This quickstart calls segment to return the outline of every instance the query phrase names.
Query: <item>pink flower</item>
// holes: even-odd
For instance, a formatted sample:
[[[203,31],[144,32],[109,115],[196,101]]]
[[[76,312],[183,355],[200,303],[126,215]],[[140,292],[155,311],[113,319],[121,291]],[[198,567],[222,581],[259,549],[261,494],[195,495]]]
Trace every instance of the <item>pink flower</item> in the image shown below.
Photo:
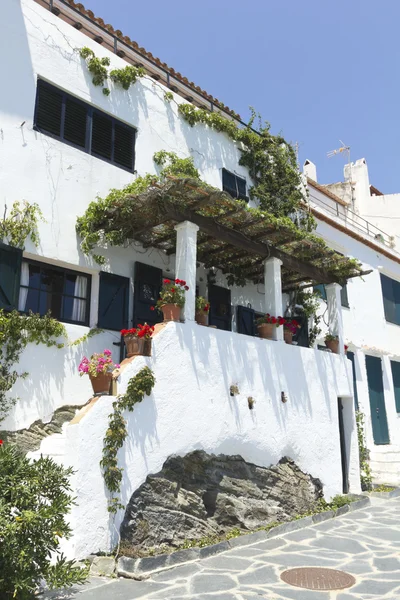
[[[107,350],[104,350],[104,355],[109,356],[111,356],[112,353],[111,352],[109,349],[105,349]]]
[[[120,368],[120,364],[115,364],[115,367],[113,368],[118,369]]]

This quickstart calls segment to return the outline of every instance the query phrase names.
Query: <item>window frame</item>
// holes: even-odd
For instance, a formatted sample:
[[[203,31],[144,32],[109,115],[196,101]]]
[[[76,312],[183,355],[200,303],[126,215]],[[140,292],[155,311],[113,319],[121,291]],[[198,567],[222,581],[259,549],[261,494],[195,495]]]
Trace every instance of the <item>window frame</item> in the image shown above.
[[[41,269],[46,269],[55,270],[63,273],[63,288],[65,283],[65,278],[68,274],[87,277],[87,294],[86,299],[77,296],[73,296],[69,294],[61,293],[62,300],[65,297],[82,299],[86,300],[86,304],[85,321],[77,321],[70,319],[58,318],[53,315],[51,316],[59,322],[89,327],[90,320],[91,295],[92,279],[92,275],[88,273],[75,270],[39,261],[23,258],[22,263],[28,263],[28,265],[32,265],[40,268]],[[19,287],[19,291],[21,288],[28,289],[39,290],[40,294],[41,289],[23,285],[20,282]],[[29,311],[18,311],[23,314],[28,314]],[[62,305],[61,314],[63,307],[63,301]]]
[[[222,182],[222,190],[229,194],[235,199],[242,200],[246,202],[249,202],[249,197],[247,194],[248,190],[248,186],[246,178],[238,175],[235,173],[223,167],[222,170],[221,176]],[[231,176],[235,177],[235,184],[237,179],[244,181],[246,194],[244,198],[242,198],[239,196],[232,196],[232,195],[229,190],[224,188],[224,173],[226,173],[230,175]],[[238,187],[236,183],[236,187],[238,190]]]
[[[36,89],[33,129],[44,135],[48,136],[94,157],[107,163],[131,173],[134,173],[136,156],[135,152],[137,128],[122,121],[94,106],[54,85],[43,79],[38,78]],[[60,135],[52,133],[41,128],[37,123],[39,103],[39,96],[41,87],[47,88],[56,92],[62,96]],[[85,146],[83,147],[65,139],[64,135],[65,131],[65,125],[66,103],[67,98],[83,106],[86,110],[86,123]],[[92,150],[93,113],[110,120],[112,125],[111,140],[111,160],[91,151]],[[132,132],[133,137],[132,144],[132,169],[122,165],[114,160],[115,148],[115,124]]]

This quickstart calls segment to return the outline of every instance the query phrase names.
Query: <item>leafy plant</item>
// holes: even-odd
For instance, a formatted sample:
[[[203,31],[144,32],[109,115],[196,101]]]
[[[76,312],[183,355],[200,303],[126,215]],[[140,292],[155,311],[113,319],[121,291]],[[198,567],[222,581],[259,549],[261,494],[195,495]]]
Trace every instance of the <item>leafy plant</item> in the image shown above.
[[[167,92],[164,93],[164,99],[166,102],[170,102],[172,101],[174,97],[172,92],[167,91]]]
[[[126,427],[126,422],[123,416],[125,410],[132,412],[134,408],[135,404],[142,402],[146,394],[150,395],[155,383],[154,375],[149,367],[143,367],[129,382],[125,394],[117,397],[113,404],[113,412],[109,417],[109,426],[106,432],[103,442],[103,454],[100,464],[103,469],[104,478],[107,488],[111,493],[108,509],[109,513],[116,513],[118,509],[124,508],[116,495],[120,492],[123,468],[118,467],[118,451],[123,445],[128,433]]]
[[[110,78],[115,82],[121,85],[123,89],[128,90],[132,84],[134,84],[137,80],[139,78],[144,76],[146,72],[143,67],[139,67],[128,65],[123,68],[119,69],[114,69],[110,71]]]
[[[90,359],[84,356],[79,364],[78,369],[80,376],[87,374],[92,377],[96,377],[102,374],[111,373],[114,369],[118,369],[121,365],[114,363],[111,357],[111,350],[106,349],[101,353],[95,353],[91,355]]]
[[[0,310],[0,422],[4,420],[17,399],[8,397],[8,393],[19,377],[26,377],[28,373],[19,374],[16,368],[22,353],[29,343],[43,344],[49,347],[63,348],[64,344],[57,342],[59,338],[66,335],[66,331],[64,325],[54,319],[48,314],[42,317],[36,314],[22,315],[17,311],[7,312]]]
[[[185,292],[189,290],[189,288],[184,280],[176,279],[173,281],[164,278],[162,287],[155,307],[159,310],[164,306],[168,304],[173,304],[182,308],[185,303]]]
[[[165,178],[167,175],[178,177],[189,177],[200,180],[200,176],[198,171],[194,165],[193,157],[179,158],[175,153],[162,150],[153,154],[153,159],[156,164],[164,167],[161,173],[161,178]]]
[[[51,589],[84,583],[88,575],[88,569],[77,568],[75,561],[67,561],[60,551],[60,538],[70,538],[71,531],[66,518],[73,503],[70,493],[71,489],[69,481],[73,471],[57,464],[51,459],[42,457],[36,461],[29,460],[14,445],[0,444],[0,599],[5,600],[30,600],[43,579]]]
[[[370,491],[372,488],[372,476],[370,467],[369,462],[369,450],[367,449],[365,437],[365,415],[360,411],[356,411],[356,417],[358,441],[359,453],[361,486],[363,491]]]
[[[208,314],[210,309],[210,304],[207,299],[201,296],[196,296],[195,303],[195,308],[196,312],[201,312],[205,314]]]
[[[93,76],[92,81],[95,86],[103,86],[108,77],[108,72],[107,68],[110,64],[110,60],[108,57],[98,58],[95,54],[91,49],[87,47],[83,47],[79,51],[81,58],[85,59],[88,69]]]
[[[31,204],[25,201],[21,202],[15,201],[12,206],[10,214],[7,218],[7,206],[3,218],[0,222],[0,239],[8,241],[9,245],[19,248],[24,249],[26,239],[29,237],[37,248],[39,242],[38,227],[39,221],[44,221],[43,215],[37,203]]]
[[[326,334],[324,340],[325,338],[325,342],[334,342],[339,340],[338,336],[333,334]]]

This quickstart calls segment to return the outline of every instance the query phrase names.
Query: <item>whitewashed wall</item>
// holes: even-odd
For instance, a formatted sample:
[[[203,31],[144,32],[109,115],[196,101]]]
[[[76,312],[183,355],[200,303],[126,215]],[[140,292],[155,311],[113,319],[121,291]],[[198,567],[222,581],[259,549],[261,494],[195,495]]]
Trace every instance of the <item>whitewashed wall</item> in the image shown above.
[[[346,358],[313,350],[202,327],[194,323],[170,324],[153,339],[153,357],[134,359],[120,377],[119,391],[125,391],[128,381],[145,365],[150,366],[157,380],[152,395],[134,407],[134,413],[126,413],[128,437],[117,458],[124,471],[121,499],[125,505],[133,492],[144,482],[147,475],[159,471],[167,457],[173,454],[183,455],[198,448],[213,453],[240,454],[247,461],[264,466],[275,464],[284,456],[290,456],[302,470],[321,480],[326,498],[342,492],[342,483],[337,398],[342,395],[346,404],[345,420],[351,492],[359,493],[358,451],[352,392],[350,365]],[[77,471],[74,482],[79,504],[71,515],[74,535],[67,552],[77,557],[87,556],[91,552],[110,549],[116,542],[116,534],[107,511],[107,495],[99,464],[101,458],[103,442],[113,398],[101,397],[80,421],[65,428],[65,461]],[[232,384],[238,385],[240,395],[231,397],[229,391]],[[255,400],[255,408],[249,411],[247,399],[251,395]],[[122,510],[116,516],[115,527],[119,528],[123,515]],[[287,404],[281,401],[281,392],[287,395]]]

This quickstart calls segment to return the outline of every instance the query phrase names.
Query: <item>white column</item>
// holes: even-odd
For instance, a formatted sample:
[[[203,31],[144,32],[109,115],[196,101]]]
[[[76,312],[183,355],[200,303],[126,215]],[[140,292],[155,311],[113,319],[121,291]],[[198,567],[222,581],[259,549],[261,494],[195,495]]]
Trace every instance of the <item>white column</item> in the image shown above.
[[[185,304],[182,313],[183,320],[195,321],[196,276],[197,233],[199,227],[193,223],[185,220],[174,227],[177,232],[176,253],[175,278],[181,279],[187,282],[189,289],[185,294]]]
[[[344,355],[344,343],[343,324],[341,300],[341,286],[336,283],[325,285],[327,295],[328,319],[329,333],[338,336],[339,340],[339,354]]]
[[[266,313],[268,313],[275,317],[282,316],[282,292],[281,269],[282,261],[274,257],[264,260],[265,302]],[[275,329],[275,339],[278,341],[283,341],[283,326],[282,326]]]

